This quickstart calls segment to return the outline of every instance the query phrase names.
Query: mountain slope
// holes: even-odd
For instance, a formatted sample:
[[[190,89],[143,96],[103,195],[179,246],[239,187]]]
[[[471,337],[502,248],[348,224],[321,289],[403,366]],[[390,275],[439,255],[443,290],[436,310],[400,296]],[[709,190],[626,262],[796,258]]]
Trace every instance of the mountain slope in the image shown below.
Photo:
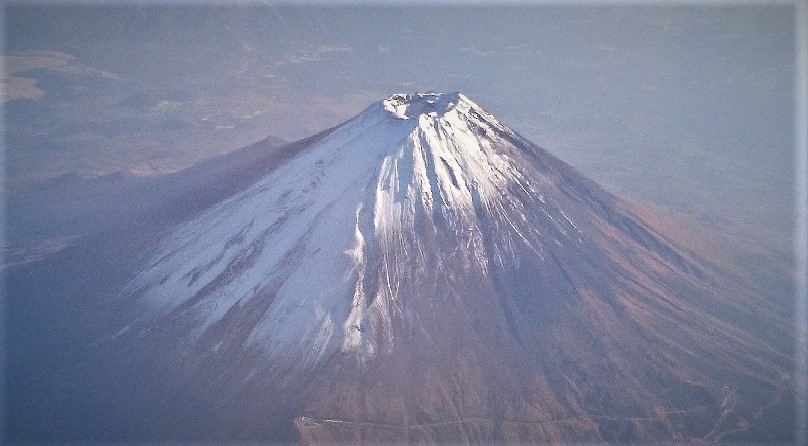
[[[116,299],[120,327],[108,342],[116,346],[145,340],[177,343],[181,358],[212,374],[225,372],[233,382],[260,382],[295,401],[297,430],[306,441],[534,441],[714,441],[744,430],[780,399],[790,381],[786,323],[753,294],[713,265],[674,245],[633,212],[630,206],[508,128],[461,93],[396,95],[373,105],[348,122],[302,145],[284,164],[233,195],[174,227],[159,241],[136,276]]]
[[[175,224],[244,188],[284,161],[295,149],[297,143],[292,143],[270,136],[249,146],[205,160],[178,172],[152,176],[139,176],[125,169],[91,179],[85,179],[74,172],[38,182],[8,184],[6,190],[8,221],[8,242],[15,250],[6,250],[6,262],[10,264],[28,262],[43,257],[35,251],[45,251],[35,245],[46,239],[46,244],[90,236],[115,228],[129,227],[133,221],[155,227]]]

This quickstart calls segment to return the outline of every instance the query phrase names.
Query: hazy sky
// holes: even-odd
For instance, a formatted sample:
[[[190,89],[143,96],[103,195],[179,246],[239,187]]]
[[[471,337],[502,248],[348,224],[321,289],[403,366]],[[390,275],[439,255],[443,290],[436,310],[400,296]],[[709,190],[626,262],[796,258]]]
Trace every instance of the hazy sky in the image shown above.
[[[3,59],[6,124],[6,174],[9,179],[51,176],[73,171],[90,176],[124,168],[146,173],[178,169],[202,158],[232,150],[269,135],[293,140],[336,124],[391,93],[430,90],[464,92],[517,131],[595,178],[627,194],[716,220],[730,219],[787,233],[790,227],[793,158],[794,14],[792,6],[598,6],[394,7],[372,6],[337,7],[245,6],[159,7],[45,6],[9,6],[5,12],[6,51]]]

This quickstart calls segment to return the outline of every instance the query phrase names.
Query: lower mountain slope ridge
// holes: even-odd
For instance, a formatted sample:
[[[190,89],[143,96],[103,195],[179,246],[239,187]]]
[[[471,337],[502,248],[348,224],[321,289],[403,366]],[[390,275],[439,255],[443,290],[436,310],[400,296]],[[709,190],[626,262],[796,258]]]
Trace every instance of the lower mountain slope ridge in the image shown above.
[[[170,344],[188,374],[208,381],[230,411],[249,393],[255,422],[286,414],[302,440],[313,443],[445,442],[456,443],[678,442],[705,443],[735,439],[782,439],[759,426],[789,404],[791,359],[787,320],[740,279],[711,260],[711,253],[684,248],[653,227],[642,209],[613,195],[502,124],[462,94],[394,95],[297,149],[282,165],[237,193],[170,229],[152,248],[139,271],[114,301],[118,328],[105,348],[167,349]]]

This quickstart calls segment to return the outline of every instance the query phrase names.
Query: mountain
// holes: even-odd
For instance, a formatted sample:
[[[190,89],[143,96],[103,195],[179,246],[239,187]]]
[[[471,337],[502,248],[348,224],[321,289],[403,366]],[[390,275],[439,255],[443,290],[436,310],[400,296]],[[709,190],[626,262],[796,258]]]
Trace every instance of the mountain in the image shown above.
[[[788,441],[793,438],[792,341],[788,314],[768,299],[752,277],[713,248],[718,243],[695,230],[681,236],[663,215],[615,196],[503,124],[461,93],[391,95],[343,124],[273,151],[272,158],[233,169],[196,166],[181,178],[230,178],[225,189],[209,183],[188,188],[171,212],[126,231],[115,232],[93,250],[68,253],[11,284],[21,289],[33,276],[60,283],[59,292],[74,297],[87,308],[57,315],[82,330],[78,365],[70,366],[65,407],[89,408],[73,423],[120,424],[102,439],[299,440],[309,443],[498,443]],[[97,285],[92,302],[86,296],[88,280]]]
[[[296,428],[305,441],[528,441],[532,442],[633,441],[714,441],[747,429],[779,398],[789,378],[791,358],[781,337],[787,324],[775,313],[694,253],[680,249],[642,220],[627,204],[517,134],[461,93],[396,95],[371,106],[346,123],[315,138],[279,168],[169,231],[155,246],[143,268],[117,297],[126,322],[111,342],[158,335],[178,341],[187,360],[234,363],[246,376],[301,399]],[[756,334],[745,322],[754,320],[771,331]]]

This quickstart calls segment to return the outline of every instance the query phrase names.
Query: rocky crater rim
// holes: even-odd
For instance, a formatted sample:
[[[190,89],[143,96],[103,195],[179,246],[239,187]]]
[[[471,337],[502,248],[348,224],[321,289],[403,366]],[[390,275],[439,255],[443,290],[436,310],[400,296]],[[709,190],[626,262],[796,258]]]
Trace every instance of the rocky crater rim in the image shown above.
[[[425,114],[432,117],[440,117],[455,108],[459,102],[466,99],[460,92],[444,93],[424,92],[426,93],[406,93],[394,94],[381,102],[386,111],[398,119],[413,119]]]

